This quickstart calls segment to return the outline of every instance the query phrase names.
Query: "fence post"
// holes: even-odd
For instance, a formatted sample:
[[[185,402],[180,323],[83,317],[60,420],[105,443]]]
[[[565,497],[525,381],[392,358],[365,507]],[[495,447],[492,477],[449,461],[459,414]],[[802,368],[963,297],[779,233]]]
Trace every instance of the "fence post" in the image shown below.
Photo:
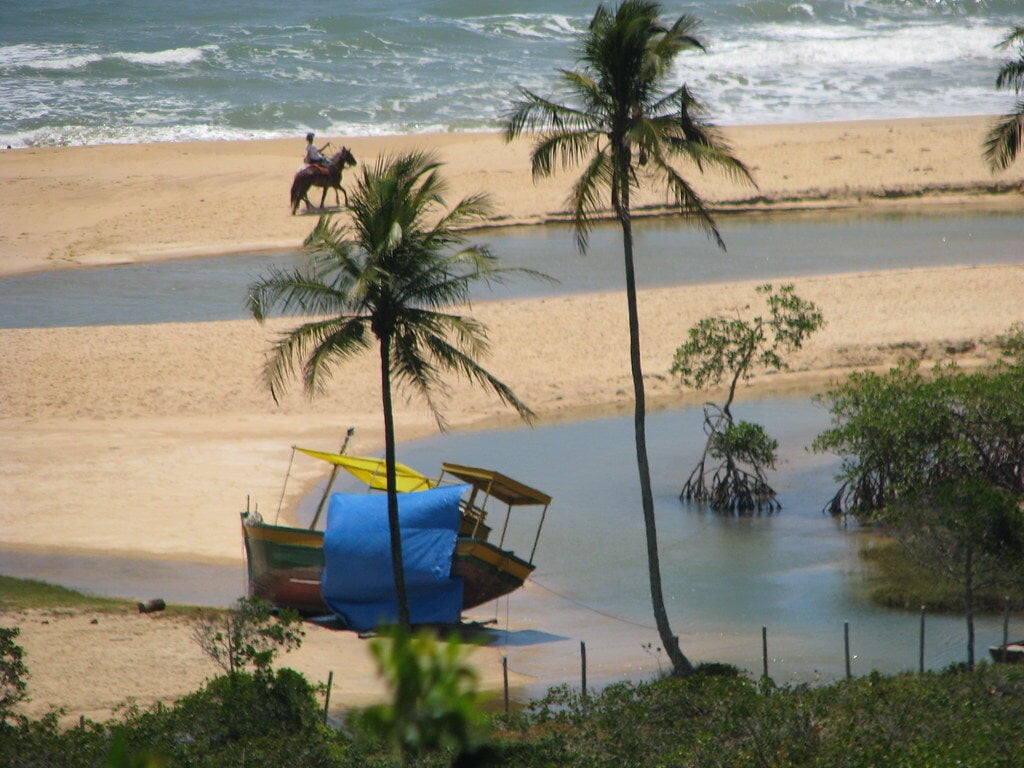
[[[919,650],[919,674],[924,674],[925,670],[925,641],[926,619],[926,606],[922,605],[920,611],[920,627]]]
[[[587,690],[587,673],[586,650],[585,641],[580,641],[581,663],[581,679],[582,697],[585,701],[588,695]]]
[[[1009,642],[1008,636],[1009,614],[1009,596],[1004,596],[1003,636],[1002,638],[1001,661],[1006,664],[1007,656],[1007,646]]]
[[[329,670],[323,714],[323,723],[326,727],[328,720],[328,716],[331,693],[333,681],[333,670]]]
[[[769,679],[768,660],[767,629],[767,626],[762,626],[762,649],[763,671],[763,679]]]
[[[504,711],[506,715],[509,713],[509,689],[508,666],[508,660],[507,656],[502,656],[503,678],[504,704]]]
[[[848,680],[852,677],[851,666],[849,631],[849,621],[844,622],[844,639],[845,661],[845,667],[846,677]]]

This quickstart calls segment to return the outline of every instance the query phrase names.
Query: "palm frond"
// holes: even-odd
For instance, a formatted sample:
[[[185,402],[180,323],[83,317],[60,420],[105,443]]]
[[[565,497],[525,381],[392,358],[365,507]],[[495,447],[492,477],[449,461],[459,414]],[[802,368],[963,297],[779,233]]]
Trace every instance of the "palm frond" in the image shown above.
[[[1004,170],[1013,163],[1024,145],[1024,99],[1020,99],[1016,103],[1014,110],[1000,117],[998,121],[989,132],[984,143],[983,154],[989,165],[994,170]]]
[[[506,114],[505,137],[506,141],[511,141],[525,132],[556,130],[576,130],[589,126],[593,117],[586,111],[572,106],[560,104],[540,96],[526,89],[520,88],[521,99],[514,102],[510,111]]]
[[[601,189],[612,189],[613,160],[606,148],[595,153],[584,171],[574,184],[567,203],[573,217],[577,248],[581,253],[587,250],[589,239],[589,234],[592,227],[591,214],[601,209],[602,202],[600,195]]]
[[[552,174],[556,160],[560,161],[563,168],[577,165],[597,144],[600,134],[595,131],[564,131],[547,133],[539,137],[533,148],[531,156],[532,172],[535,179],[548,176]]]
[[[246,307],[256,320],[262,323],[275,308],[282,314],[320,315],[352,309],[348,289],[352,286],[346,275],[337,273],[331,264],[329,270],[322,268],[318,271],[314,265],[307,271],[298,269],[287,271],[272,267],[269,274],[251,285],[246,298]]]
[[[326,373],[325,362],[329,353],[334,360],[353,356],[368,348],[367,331],[368,318],[355,316],[332,318],[304,323],[279,337],[272,346],[264,366],[263,375],[276,404],[289,379],[293,377],[299,365],[303,367],[303,385],[308,394],[312,394],[319,390],[321,383],[315,372]],[[319,360],[311,367],[305,360],[315,358]]]
[[[429,335],[425,340],[433,356],[443,362],[445,368],[461,371],[464,376],[493,391],[503,403],[514,408],[521,417],[528,422],[533,422],[535,413],[513,393],[511,389],[479,364],[474,358],[450,343],[443,336]]]
[[[1015,26],[1010,31],[995,47],[999,49],[1006,49],[1017,43],[1024,45],[1024,26]]]
[[[1024,52],[1019,59],[1005,62],[1002,66],[997,76],[996,83],[996,90],[1013,89],[1015,93],[1019,93],[1024,87]]]
[[[692,187],[672,166],[667,164],[661,155],[654,155],[651,159],[666,179],[669,189],[681,211],[685,220],[692,222],[700,229],[722,249],[726,251],[726,246],[716,226],[712,215],[701,198]]]

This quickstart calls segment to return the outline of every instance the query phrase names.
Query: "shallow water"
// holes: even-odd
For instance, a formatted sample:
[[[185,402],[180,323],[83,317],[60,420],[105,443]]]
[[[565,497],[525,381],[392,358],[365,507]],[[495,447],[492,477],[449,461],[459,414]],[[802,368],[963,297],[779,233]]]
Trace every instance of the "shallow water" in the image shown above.
[[[780,443],[780,469],[771,477],[783,505],[781,512],[744,517],[721,516],[681,503],[676,494],[701,450],[701,410],[692,407],[657,411],[648,417],[648,433],[665,595],[671,623],[691,660],[729,662],[760,675],[762,627],[768,628],[769,672],[778,683],[837,679],[845,673],[843,625],[849,623],[853,675],[917,669],[920,620],[918,612],[877,608],[867,599],[858,552],[866,534],[845,528],[820,510],[833,490],[837,459],[807,451],[813,437],[827,425],[827,412],[804,398],[740,402],[736,416],[763,424]],[[523,590],[467,613],[466,619],[493,622],[493,642],[509,660],[511,670],[539,681],[525,685],[522,696],[538,696],[551,682],[578,680],[580,642],[586,642],[590,685],[600,685],[622,677],[645,678],[666,665],[653,624],[630,416],[491,432],[450,433],[401,445],[398,459],[429,475],[438,474],[442,460],[494,468],[554,496],[535,557],[537,569]],[[244,567],[148,559],[0,551],[0,569],[7,575],[39,579],[99,594],[143,600],[159,597],[175,603],[227,606],[245,592]],[[935,670],[966,658],[966,628],[960,616],[927,616],[926,667]],[[511,517],[506,545],[523,556],[529,554],[538,518],[532,511]],[[988,616],[977,621],[977,658],[987,657],[987,646],[1001,641],[1002,620]],[[312,490],[297,511],[301,523],[310,520],[322,489]],[[360,491],[355,481],[342,479],[335,490]],[[1019,621],[1011,624],[1011,634],[1024,630]]]
[[[673,218],[646,219],[636,225],[637,272],[640,285],[647,287],[916,267],[1020,262],[1020,234],[1024,229],[1024,214],[973,214],[965,217],[946,210],[938,213],[867,216],[847,213],[722,217],[719,223],[729,251],[720,251],[704,237]],[[248,285],[273,264],[286,268],[302,263],[298,255],[243,255],[47,272],[0,279],[0,328],[77,326],[241,319],[247,317],[244,304]],[[476,291],[478,300],[615,290],[622,286],[621,240],[618,228],[607,224],[596,229],[587,255],[577,253],[569,226],[549,226],[486,230],[474,234],[472,241],[489,244],[504,266],[539,270],[558,280],[555,284],[512,275],[506,283]]]
[[[781,512],[743,517],[722,516],[679,502],[678,491],[697,459],[702,442],[701,409],[691,407],[653,413],[648,419],[648,442],[657,512],[665,598],[673,628],[681,634],[683,648],[697,660],[730,662],[760,673],[762,627],[768,628],[771,675],[777,680],[831,679],[844,674],[843,624],[849,622],[854,674],[915,669],[918,663],[919,614],[874,607],[865,594],[858,552],[866,534],[844,528],[821,510],[833,491],[837,459],[807,451],[814,436],[828,425],[828,412],[805,399],[777,399],[739,404],[736,416],[763,424],[780,443],[780,467],[772,479],[784,506]],[[642,646],[659,644],[653,626],[630,416],[502,431],[447,434],[402,445],[397,459],[431,476],[439,473],[441,460],[494,468],[554,496],[535,559],[538,566],[526,599],[521,592],[488,607],[489,615],[511,631],[505,638],[513,665],[535,670],[572,660],[578,640],[586,640],[591,661],[621,673],[625,663],[648,671],[658,655]],[[937,669],[966,658],[966,629],[960,616],[927,617],[926,666]],[[509,525],[509,548],[528,555],[537,520],[532,514],[514,515]],[[986,618],[978,622],[978,658],[1002,636],[1001,620]],[[320,490],[311,493],[300,514],[309,520]],[[341,491],[358,487],[347,481]]]

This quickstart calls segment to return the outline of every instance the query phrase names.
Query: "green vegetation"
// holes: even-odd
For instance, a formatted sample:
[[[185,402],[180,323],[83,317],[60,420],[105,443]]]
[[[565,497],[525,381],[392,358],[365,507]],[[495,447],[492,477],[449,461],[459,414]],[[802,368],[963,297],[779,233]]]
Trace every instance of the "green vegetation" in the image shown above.
[[[72,608],[119,611],[130,607],[135,611],[135,603],[127,600],[92,596],[59,586],[36,580],[22,579],[0,575],[0,610],[18,610]]]
[[[866,578],[871,600],[875,603],[886,607],[916,610],[923,606],[930,612],[961,614],[964,608],[962,587],[958,581],[936,572],[907,557],[905,549],[894,539],[885,539],[862,548],[860,554],[863,560],[871,565],[874,573]],[[1004,611],[1009,597],[1009,607],[1012,612],[1024,612],[1024,597],[1019,588],[1011,589],[1002,588],[998,585],[991,585],[974,591],[974,603],[976,612],[994,614]]]
[[[300,647],[305,632],[301,626],[301,618],[295,610],[280,610],[275,617],[271,604],[259,598],[248,597],[239,599],[231,610],[200,614],[193,627],[193,637],[205,654],[229,676],[251,667],[258,672],[269,670],[279,650],[289,651]]]
[[[759,425],[734,419],[731,409],[739,382],[748,380],[756,369],[779,371],[788,367],[781,353],[800,349],[804,340],[824,324],[823,315],[815,305],[796,296],[792,284],[784,285],[774,292],[771,283],[756,288],[767,300],[769,314],[750,318],[717,316],[704,318],[689,330],[687,342],[677,348],[671,370],[686,387],[709,388],[728,380],[728,391],[721,406],[708,402],[704,408],[704,427],[707,439],[701,458],[682,488],[679,498],[708,504],[714,511],[745,512],[777,509],[776,492],[767,481],[766,470],[774,468],[778,443]],[[709,456],[718,463],[713,469],[706,466]]]
[[[687,677],[614,685],[585,697],[563,686],[516,714],[493,717],[489,746],[469,754],[450,748],[432,749],[404,758],[393,754],[356,716],[341,730],[322,725],[313,690],[298,673],[285,669],[263,678],[240,672],[241,685],[229,685],[221,677],[170,707],[148,711],[128,710],[120,720],[60,730],[54,718],[4,728],[0,734],[0,764],[21,768],[122,768],[256,766],[265,768],[386,768],[390,766],[491,766],[495,768],[645,768],[649,766],[700,766],[704,768],[893,768],[1015,767],[1024,763],[1024,708],[1024,669],[983,665],[971,673],[961,669],[921,675],[867,676],[824,686],[775,687],[769,680],[756,683],[721,665],[710,665]]]
[[[706,109],[685,84],[666,91],[677,57],[684,51],[705,49],[695,34],[699,21],[685,14],[670,23],[661,20],[662,5],[644,0],[624,0],[613,11],[601,4],[579,42],[578,70],[563,70],[560,85],[570,97],[564,104],[522,88],[506,123],[506,138],[510,141],[529,131],[539,131],[531,155],[533,177],[551,176],[558,160],[564,166],[586,165],[573,188],[568,202],[581,252],[586,249],[593,216],[602,209],[603,192],[607,190],[613,213],[622,230],[631,367],[634,395],[634,431],[653,611],[660,639],[677,675],[693,670],[669,624],[663,595],[651,479],[646,441],[645,390],[642,370],[634,256],[631,192],[643,182],[662,183],[681,212],[725,248],[713,219],[696,190],[671,163],[677,160],[689,161],[696,170],[717,169],[737,179],[749,182],[750,172],[731,152],[714,128],[703,119]]]
[[[1024,27],[1018,26],[1011,30],[1000,44],[1000,48],[1007,49],[1016,46],[1016,58],[1007,60],[1000,69],[996,82],[997,90],[1012,89],[1017,97],[1016,103],[1011,111],[1000,117],[999,121],[991,128],[984,145],[984,156],[993,170],[1004,170],[1015,161],[1024,143],[1024,60]]]
[[[998,340],[1005,357],[988,369],[967,373],[953,365],[937,366],[928,377],[914,364],[903,364],[881,375],[870,372],[855,373],[822,396],[833,416],[833,426],[815,439],[815,450],[831,450],[843,457],[839,489],[827,507],[833,514],[851,515],[863,524],[876,526],[899,541],[906,556],[941,579],[959,585],[967,632],[967,664],[975,664],[974,617],[978,592],[989,588],[1004,592],[1017,591],[1024,582],[1024,417],[1019,404],[1024,401],[1024,329],[1018,324]]]
[[[486,386],[526,419],[533,414],[505,385],[475,361],[487,348],[486,328],[471,318],[451,313],[449,308],[470,301],[470,288],[479,281],[499,281],[508,270],[499,269],[496,258],[483,246],[462,246],[466,239],[457,229],[481,218],[490,208],[484,195],[469,196],[445,211],[443,195],[447,189],[439,173],[440,164],[429,154],[411,152],[379,159],[374,167],[365,167],[349,202],[350,224],[338,224],[323,216],[304,245],[311,258],[309,265],[293,271],[275,270],[249,287],[248,309],[261,324],[275,307],[286,314],[315,316],[282,336],[273,346],[264,373],[273,398],[299,367],[305,390],[311,395],[325,388],[334,366],[377,345],[379,351],[385,444],[389,530],[399,625],[410,627],[402,552],[395,473],[396,445],[392,396],[394,386],[409,384],[425,399],[443,429],[438,397],[443,391],[442,373],[454,372]]]
[[[481,753],[487,745],[487,728],[480,704],[476,673],[464,660],[464,648],[457,637],[453,636],[443,643],[424,630],[412,635],[400,628],[371,640],[370,646],[380,672],[391,692],[391,702],[370,707],[354,716],[354,721],[368,732],[391,744],[404,766],[413,765],[418,757],[443,752],[464,760]]]

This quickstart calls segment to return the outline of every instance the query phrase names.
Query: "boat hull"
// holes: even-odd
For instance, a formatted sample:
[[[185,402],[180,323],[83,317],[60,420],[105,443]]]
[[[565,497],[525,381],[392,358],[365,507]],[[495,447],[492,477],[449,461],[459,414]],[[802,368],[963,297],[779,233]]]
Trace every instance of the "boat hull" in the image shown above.
[[[319,592],[324,563],[322,532],[266,524],[243,512],[242,525],[247,561],[249,594],[267,601],[278,608],[291,608],[306,614],[317,615],[331,613]],[[463,579],[463,609],[472,608],[506,595],[521,587],[535,567],[511,553],[483,540],[459,536],[452,564],[452,575]]]
[[[1024,640],[1020,640],[1006,645],[990,646],[989,651],[994,662],[1016,663],[1020,663],[1024,662]]]
[[[279,608],[291,608],[307,614],[325,614],[330,612],[320,593],[320,581],[324,565],[322,532],[267,524],[255,520],[246,512],[242,517],[248,576],[248,591],[250,596],[260,598]]]

